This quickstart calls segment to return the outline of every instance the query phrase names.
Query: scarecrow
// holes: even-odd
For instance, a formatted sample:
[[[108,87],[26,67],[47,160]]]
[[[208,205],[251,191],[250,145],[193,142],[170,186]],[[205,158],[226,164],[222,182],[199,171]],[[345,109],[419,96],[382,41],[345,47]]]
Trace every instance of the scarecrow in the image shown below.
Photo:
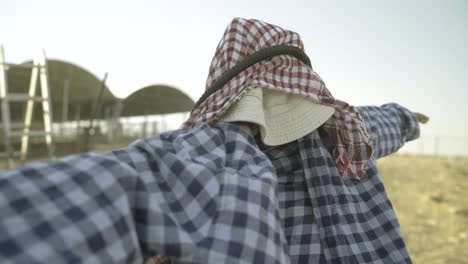
[[[41,262],[60,263],[140,263],[149,256],[159,256],[155,260],[176,263],[411,263],[397,219],[376,168],[376,159],[394,153],[408,141],[419,137],[419,122],[426,123],[428,118],[394,103],[381,106],[354,107],[333,97],[313,68],[298,34],[261,21],[235,18],[227,28],[218,46],[210,68],[205,92],[195,106],[183,128],[136,141],[127,148],[106,153],[89,153],[72,156],[59,160],[32,164],[0,174],[0,262],[5,263]]]

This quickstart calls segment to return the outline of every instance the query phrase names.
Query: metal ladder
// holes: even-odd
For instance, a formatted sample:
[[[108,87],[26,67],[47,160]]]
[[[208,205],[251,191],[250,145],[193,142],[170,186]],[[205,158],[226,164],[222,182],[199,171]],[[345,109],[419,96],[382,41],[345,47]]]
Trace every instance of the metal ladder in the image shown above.
[[[4,146],[4,152],[0,153],[0,157],[6,159],[9,168],[13,168],[15,165],[14,159],[19,157],[20,161],[24,162],[27,157],[30,137],[44,137],[47,148],[48,155],[50,159],[54,159],[54,146],[52,136],[52,123],[51,102],[49,94],[49,84],[46,57],[43,50],[40,51],[31,64],[10,64],[5,62],[3,46],[0,46],[0,96],[2,115],[2,123]],[[9,93],[7,75],[8,70],[11,66],[31,69],[31,77],[28,93]],[[26,102],[26,110],[23,124],[12,124],[10,113],[10,102]],[[41,102],[42,104],[44,126],[42,130],[31,130],[31,125],[33,117],[34,102]],[[20,152],[13,150],[12,138],[21,138],[21,148]],[[39,78],[41,89],[41,95],[37,96],[36,91],[38,80]]]

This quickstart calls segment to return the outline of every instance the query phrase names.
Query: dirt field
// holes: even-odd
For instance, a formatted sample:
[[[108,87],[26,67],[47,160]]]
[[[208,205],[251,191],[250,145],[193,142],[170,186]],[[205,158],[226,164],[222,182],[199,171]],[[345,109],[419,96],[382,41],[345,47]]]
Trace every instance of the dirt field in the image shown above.
[[[395,155],[378,160],[378,165],[389,195],[398,216],[414,263],[432,263],[436,264],[443,263],[468,263],[468,157],[437,157],[402,155]]]

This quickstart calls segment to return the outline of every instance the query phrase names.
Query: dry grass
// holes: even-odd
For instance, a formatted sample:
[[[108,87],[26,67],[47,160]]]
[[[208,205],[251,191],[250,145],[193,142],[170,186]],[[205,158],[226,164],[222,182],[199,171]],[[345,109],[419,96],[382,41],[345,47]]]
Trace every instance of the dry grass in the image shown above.
[[[468,157],[442,157],[399,155],[393,155],[378,161],[378,166],[390,198],[398,216],[412,257],[415,263],[468,263]]]

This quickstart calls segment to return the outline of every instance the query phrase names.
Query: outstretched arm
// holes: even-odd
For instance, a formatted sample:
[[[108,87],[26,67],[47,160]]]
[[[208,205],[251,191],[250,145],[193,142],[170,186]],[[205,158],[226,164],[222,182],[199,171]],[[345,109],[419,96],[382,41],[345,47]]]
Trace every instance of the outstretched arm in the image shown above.
[[[130,263],[143,262],[143,257],[135,231],[135,226],[131,211],[132,200],[129,193],[137,182],[137,170],[121,161],[114,154],[89,153],[67,157],[59,160],[29,164],[23,167],[0,173],[0,263]]]
[[[374,157],[378,158],[386,156],[395,152],[403,146],[407,142],[418,138],[420,134],[420,130],[418,120],[422,123],[427,122],[428,118],[422,114],[414,113],[403,107],[395,103],[391,103],[380,106],[365,106],[357,107],[363,118],[367,128],[368,132],[371,136],[374,143]]]
[[[254,140],[251,136],[237,126],[225,123],[213,126],[205,124],[187,132],[178,131],[166,132],[152,138],[135,142],[127,148],[107,153],[90,153],[72,156],[54,161],[30,164],[10,171],[0,172],[0,263],[142,263],[145,257],[155,255],[166,255],[176,262],[191,263],[289,263],[284,245],[285,241],[278,216],[275,191],[276,183],[270,162],[253,144]]]

